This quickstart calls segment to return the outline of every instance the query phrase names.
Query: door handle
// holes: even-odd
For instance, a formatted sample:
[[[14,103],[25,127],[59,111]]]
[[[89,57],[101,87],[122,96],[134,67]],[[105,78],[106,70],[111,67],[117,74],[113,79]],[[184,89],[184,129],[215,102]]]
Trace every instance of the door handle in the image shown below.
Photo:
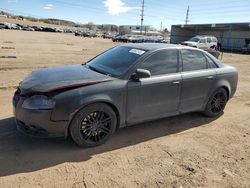
[[[214,80],[214,76],[210,76],[206,78],[209,80]]]
[[[180,85],[180,81],[175,81],[171,83],[174,85]]]

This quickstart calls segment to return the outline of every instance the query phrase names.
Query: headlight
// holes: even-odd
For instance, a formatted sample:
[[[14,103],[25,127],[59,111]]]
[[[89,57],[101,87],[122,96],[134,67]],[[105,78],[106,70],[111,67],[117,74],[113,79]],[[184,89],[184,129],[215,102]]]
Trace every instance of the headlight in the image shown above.
[[[42,95],[35,95],[33,96],[29,98],[28,98],[23,102],[22,107],[26,109],[41,110],[45,110],[52,109],[55,105],[55,101],[51,99],[46,96]]]

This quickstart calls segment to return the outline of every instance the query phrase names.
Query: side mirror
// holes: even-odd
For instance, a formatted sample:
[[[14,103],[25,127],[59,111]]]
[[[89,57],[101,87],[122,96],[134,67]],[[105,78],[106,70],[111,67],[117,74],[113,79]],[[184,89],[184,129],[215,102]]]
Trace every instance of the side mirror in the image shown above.
[[[151,77],[151,75],[150,71],[143,69],[137,69],[135,73],[131,75],[131,79],[137,81],[141,79],[142,78],[147,78]]]

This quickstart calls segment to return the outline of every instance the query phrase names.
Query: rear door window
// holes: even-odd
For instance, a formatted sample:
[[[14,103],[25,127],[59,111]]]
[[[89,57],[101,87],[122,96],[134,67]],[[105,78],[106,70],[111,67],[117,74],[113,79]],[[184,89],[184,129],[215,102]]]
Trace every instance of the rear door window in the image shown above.
[[[210,58],[206,55],[205,54],[208,64],[209,68],[217,68],[217,66],[211,58]]]
[[[192,71],[199,70],[207,69],[207,61],[205,57],[202,53],[202,52],[195,50],[183,49],[185,50],[181,50],[183,65],[183,70],[184,72],[188,71]]]

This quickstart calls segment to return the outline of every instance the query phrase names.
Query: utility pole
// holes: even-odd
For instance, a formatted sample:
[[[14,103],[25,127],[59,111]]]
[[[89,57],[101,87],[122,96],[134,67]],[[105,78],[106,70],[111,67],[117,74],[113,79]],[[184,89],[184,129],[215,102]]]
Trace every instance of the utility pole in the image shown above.
[[[162,20],[160,26],[160,30],[161,32],[163,28],[162,24]]]
[[[140,33],[142,34],[143,29],[142,26],[143,28],[144,14],[144,0],[142,0],[142,4],[141,17],[141,28]]]
[[[189,5],[186,13],[186,18],[185,23],[186,25],[189,21]]]

